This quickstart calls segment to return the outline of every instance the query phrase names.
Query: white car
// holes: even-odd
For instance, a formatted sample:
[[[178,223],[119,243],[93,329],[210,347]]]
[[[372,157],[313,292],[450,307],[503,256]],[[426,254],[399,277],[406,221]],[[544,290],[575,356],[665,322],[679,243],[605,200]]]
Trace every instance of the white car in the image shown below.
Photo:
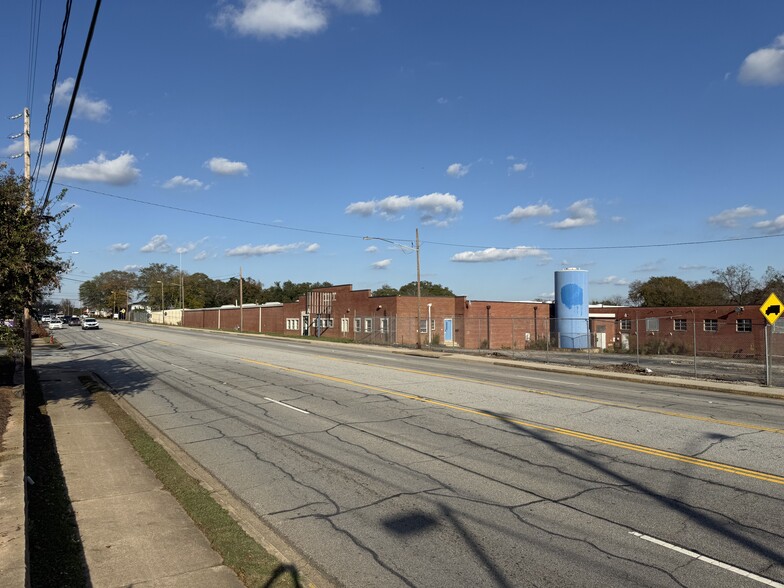
[[[98,321],[94,318],[85,318],[82,322],[82,330],[91,329],[100,329]]]
[[[61,319],[57,318],[53,318],[49,321],[48,326],[50,330],[59,329],[63,329],[64,325]]]

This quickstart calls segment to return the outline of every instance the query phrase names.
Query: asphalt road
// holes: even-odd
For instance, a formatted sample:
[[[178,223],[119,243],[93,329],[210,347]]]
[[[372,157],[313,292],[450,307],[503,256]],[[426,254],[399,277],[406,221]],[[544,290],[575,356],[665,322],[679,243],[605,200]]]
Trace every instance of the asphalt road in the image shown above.
[[[37,364],[95,372],[327,575],[346,586],[784,586],[784,401],[505,368],[475,361],[413,357],[361,346],[331,345],[105,322],[101,331],[64,330],[57,334],[65,348],[36,355]]]

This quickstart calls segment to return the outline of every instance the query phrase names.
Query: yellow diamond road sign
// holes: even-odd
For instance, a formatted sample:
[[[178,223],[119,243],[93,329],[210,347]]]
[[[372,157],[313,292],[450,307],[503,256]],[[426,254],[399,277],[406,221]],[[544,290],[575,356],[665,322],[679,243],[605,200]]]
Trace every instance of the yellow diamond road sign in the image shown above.
[[[774,292],[769,295],[769,296],[760,308],[760,310],[770,324],[773,325],[782,314],[784,314],[784,307]]]

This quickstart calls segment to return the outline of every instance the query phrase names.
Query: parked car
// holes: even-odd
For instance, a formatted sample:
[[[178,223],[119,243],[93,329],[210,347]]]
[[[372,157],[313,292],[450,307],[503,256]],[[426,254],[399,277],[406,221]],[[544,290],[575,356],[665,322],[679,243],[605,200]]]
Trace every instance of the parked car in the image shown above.
[[[82,330],[91,329],[100,329],[97,319],[93,318],[85,318],[82,323]]]
[[[68,322],[69,326],[80,326],[81,324],[81,320],[76,316],[72,316]]]
[[[49,323],[51,320],[51,316],[49,315],[43,315],[41,318],[41,322],[45,323]]]
[[[50,330],[59,329],[63,329],[64,325],[62,321],[58,318],[51,318],[48,324],[48,326]]]

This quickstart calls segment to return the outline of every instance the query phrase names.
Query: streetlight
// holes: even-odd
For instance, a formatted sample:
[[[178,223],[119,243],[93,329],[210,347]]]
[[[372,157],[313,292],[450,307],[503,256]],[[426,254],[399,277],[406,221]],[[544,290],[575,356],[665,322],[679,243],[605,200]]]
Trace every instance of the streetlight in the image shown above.
[[[417,274],[417,324],[416,324],[417,340],[416,348],[421,350],[421,291],[420,268],[420,245],[418,227],[416,230],[416,238],[415,247],[409,247],[384,238],[365,236],[362,240],[380,240],[394,245],[404,250],[414,251],[416,252]]]

